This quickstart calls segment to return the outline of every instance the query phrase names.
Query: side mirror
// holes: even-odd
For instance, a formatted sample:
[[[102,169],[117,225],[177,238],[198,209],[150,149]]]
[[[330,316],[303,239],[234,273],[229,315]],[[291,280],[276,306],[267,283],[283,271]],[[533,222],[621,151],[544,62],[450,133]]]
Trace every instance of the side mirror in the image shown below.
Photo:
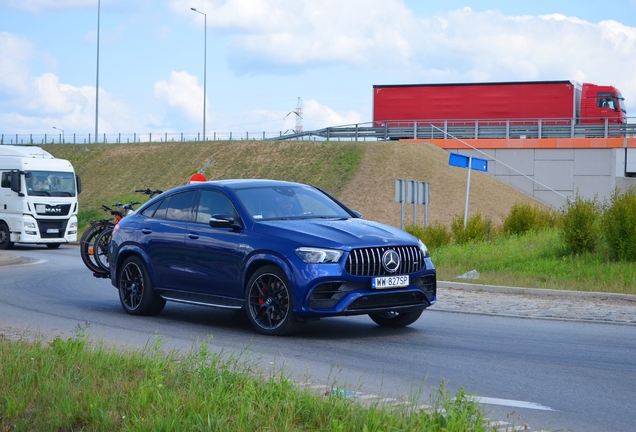
[[[78,175],[76,175],[76,181],[77,195],[79,195],[80,194],[82,190],[82,186],[81,177]]]
[[[19,196],[24,196],[21,192],[21,179],[20,172],[18,171],[12,171],[11,174],[11,190],[14,192],[18,193]]]
[[[237,220],[236,222],[232,215],[228,213],[218,213],[220,214],[215,214],[211,216],[209,221],[209,225],[214,228],[241,228],[242,226]]]

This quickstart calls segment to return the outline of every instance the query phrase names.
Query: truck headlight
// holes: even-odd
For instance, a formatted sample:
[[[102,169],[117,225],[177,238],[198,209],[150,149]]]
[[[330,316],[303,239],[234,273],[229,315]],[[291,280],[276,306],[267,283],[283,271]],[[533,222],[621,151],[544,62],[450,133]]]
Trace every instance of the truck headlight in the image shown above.
[[[75,234],[77,233],[78,225],[77,221],[74,221],[70,223],[68,227],[68,234]]]
[[[297,256],[305,263],[309,264],[330,263],[334,263],[338,262],[340,258],[343,254],[343,251],[338,250],[318,248],[306,247],[301,247],[294,250]]]
[[[35,222],[24,222],[24,230],[25,234],[33,235],[37,235],[37,226]]]

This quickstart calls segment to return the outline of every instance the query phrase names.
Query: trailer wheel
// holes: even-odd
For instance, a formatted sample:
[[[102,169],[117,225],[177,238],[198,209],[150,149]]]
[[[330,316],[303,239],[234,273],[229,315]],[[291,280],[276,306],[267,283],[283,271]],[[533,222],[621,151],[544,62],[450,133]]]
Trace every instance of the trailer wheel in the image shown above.
[[[14,245],[14,243],[10,241],[10,232],[8,227],[4,222],[0,222],[0,250],[12,249]]]

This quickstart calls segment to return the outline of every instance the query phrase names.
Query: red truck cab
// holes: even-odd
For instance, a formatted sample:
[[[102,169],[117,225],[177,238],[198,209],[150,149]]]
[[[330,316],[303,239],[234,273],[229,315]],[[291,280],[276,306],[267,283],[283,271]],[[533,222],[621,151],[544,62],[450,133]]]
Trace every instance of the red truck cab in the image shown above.
[[[606,118],[610,124],[623,124],[627,122],[626,117],[626,111],[623,106],[624,99],[619,90],[612,86],[601,86],[588,83],[583,83],[582,90],[580,116],[580,124],[595,124],[604,123]]]

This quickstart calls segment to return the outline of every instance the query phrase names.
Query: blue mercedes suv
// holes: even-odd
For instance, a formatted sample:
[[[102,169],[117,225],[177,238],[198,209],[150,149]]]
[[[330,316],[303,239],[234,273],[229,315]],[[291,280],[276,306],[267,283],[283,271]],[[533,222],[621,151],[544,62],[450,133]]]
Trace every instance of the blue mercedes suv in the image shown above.
[[[118,290],[123,310],[132,315],[155,315],[162,311],[167,301],[172,301],[225,308],[244,309],[255,330],[266,335],[284,335],[296,332],[308,321],[326,317],[367,314],[377,324],[388,327],[404,327],[416,321],[425,309],[436,302],[436,272],[427,248],[420,240],[394,227],[362,219],[360,215],[317,187],[292,182],[240,179],[202,182],[178,187],[159,195],[119,222],[113,232],[108,252],[111,282]]]

